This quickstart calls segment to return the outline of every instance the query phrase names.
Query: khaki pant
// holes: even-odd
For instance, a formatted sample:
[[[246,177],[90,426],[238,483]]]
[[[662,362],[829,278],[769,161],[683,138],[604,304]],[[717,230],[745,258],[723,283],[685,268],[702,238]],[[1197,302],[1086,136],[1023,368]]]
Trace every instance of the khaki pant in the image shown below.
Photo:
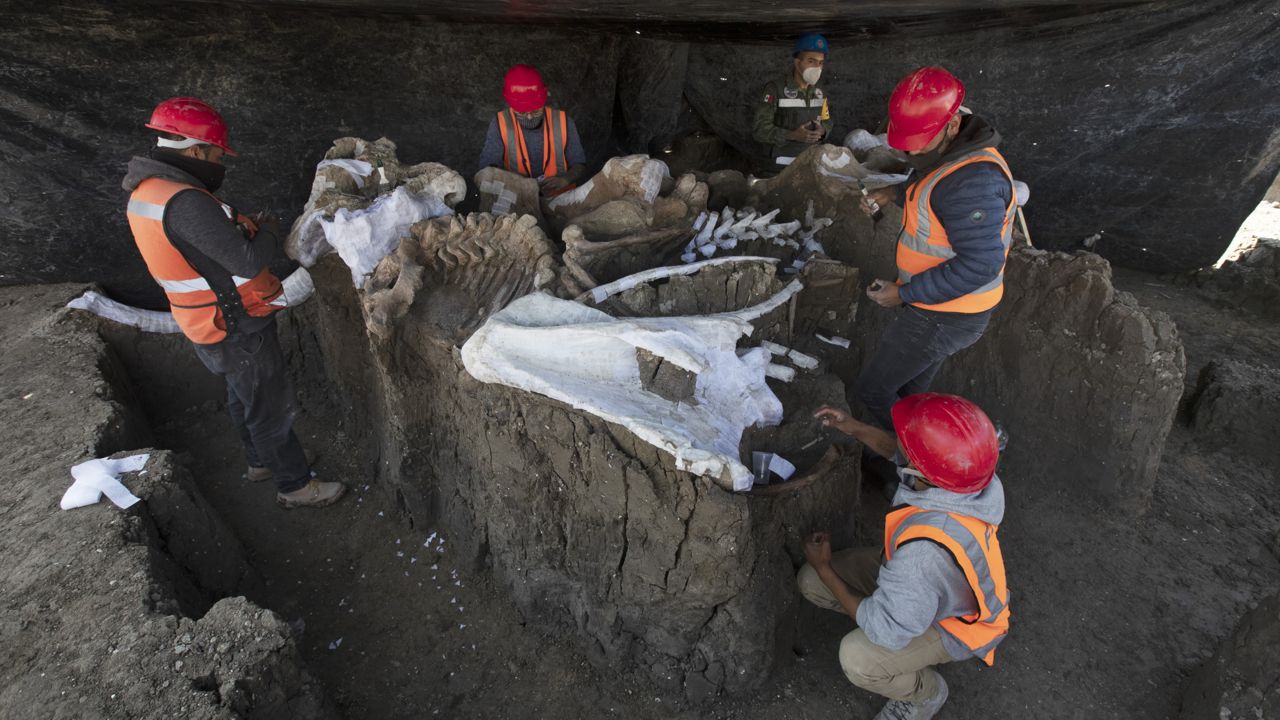
[[[943,645],[938,629],[932,625],[924,634],[911,640],[907,646],[899,650],[889,650],[871,642],[860,627],[843,637],[839,650],[840,665],[848,678],[856,686],[889,698],[909,702],[922,702],[935,697],[939,689],[937,673],[929,670],[932,666],[954,660]],[[855,548],[832,553],[832,569],[857,595],[870,596],[876,588],[880,562],[880,551],[874,548]],[[843,609],[834,595],[825,585],[814,568],[805,563],[797,575],[799,589],[806,599],[822,608],[843,613]]]

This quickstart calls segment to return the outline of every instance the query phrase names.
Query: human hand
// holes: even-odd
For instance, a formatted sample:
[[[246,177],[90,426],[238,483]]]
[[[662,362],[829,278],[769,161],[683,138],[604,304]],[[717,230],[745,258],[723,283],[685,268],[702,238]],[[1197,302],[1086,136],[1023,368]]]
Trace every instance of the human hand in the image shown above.
[[[279,219],[269,210],[263,210],[247,215],[247,216],[256,228],[261,228],[266,227],[272,230],[278,230],[279,226]]]
[[[823,426],[833,428],[848,435],[847,425],[852,419],[849,414],[837,408],[824,405],[814,412],[814,417],[820,420]]]
[[[830,543],[830,536],[828,532],[816,532],[807,537],[804,548],[805,560],[816,570],[824,570],[830,566],[832,553]]]
[[[895,199],[894,193],[889,188],[881,188],[874,190],[869,190],[866,195],[861,198],[860,204],[860,208],[865,215],[869,216],[873,216],[877,208],[873,207],[871,203],[873,202],[881,208]]]
[[[544,193],[551,193],[561,191],[569,186],[569,181],[563,177],[559,176],[546,177],[539,181],[540,190]]]
[[[869,298],[878,304],[883,307],[894,307],[902,304],[898,286],[893,281],[877,279],[867,288],[866,293]]]
[[[810,144],[818,142],[823,136],[823,132],[820,125],[815,131],[808,123],[791,131],[786,137],[790,140]]]

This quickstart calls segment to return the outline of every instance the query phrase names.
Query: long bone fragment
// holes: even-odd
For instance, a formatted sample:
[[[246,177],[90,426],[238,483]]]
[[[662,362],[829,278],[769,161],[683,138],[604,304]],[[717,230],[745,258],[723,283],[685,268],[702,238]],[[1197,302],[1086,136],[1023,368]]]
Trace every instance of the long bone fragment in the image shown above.
[[[759,217],[751,223],[751,227],[758,232],[760,232],[772,222],[773,218],[779,214],[780,209],[775,209]]]
[[[673,276],[694,274],[702,269],[714,265],[753,262],[777,264],[778,260],[774,258],[751,256],[732,256],[701,261],[685,265],[654,268],[637,273],[594,288],[589,294],[592,300],[598,304],[607,298],[632,288],[642,283]],[[585,292],[575,300],[583,303],[589,295]]]
[[[713,233],[720,219],[720,215],[714,213],[709,215],[706,223],[696,237],[695,240],[696,245],[701,246],[711,241]]]

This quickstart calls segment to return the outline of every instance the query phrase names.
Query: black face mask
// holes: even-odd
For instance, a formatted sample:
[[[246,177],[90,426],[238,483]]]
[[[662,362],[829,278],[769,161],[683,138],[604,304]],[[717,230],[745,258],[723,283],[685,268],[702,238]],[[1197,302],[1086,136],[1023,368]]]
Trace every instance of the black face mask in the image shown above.
[[[175,167],[191,175],[201,182],[209,192],[214,192],[222,185],[227,170],[224,165],[190,157],[173,150],[165,148],[158,148],[153,150],[152,157]]]
[[[542,125],[543,117],[539,116],[539,117],[530,119],[518,118],[517,120],[521,127],[527,130],[533,130],[538,128]]]
[[[907,162],[920,174],[930,170],[938,164],[944,155],[947,149],[951,147],[955,139],[955,135],[947,138],[935,149],[925,153],[917,154],[907,154]]]

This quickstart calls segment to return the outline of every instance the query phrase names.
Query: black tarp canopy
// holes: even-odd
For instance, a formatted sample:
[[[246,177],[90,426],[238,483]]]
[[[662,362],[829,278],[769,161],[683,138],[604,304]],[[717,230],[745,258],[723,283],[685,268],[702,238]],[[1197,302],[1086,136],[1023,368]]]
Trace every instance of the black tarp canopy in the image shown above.
[[[755,152],[748,128],[750,107],[762,82],[785,70],[791,36],[810,29],[827,33],[833,42],[825,81],[839,135],[881,122],[888,93],[900,77],[921,64],[942,64],[966,81],[969,105],[999,126],[1014,173],[1033,188],[1027,215],[1038,246],[1074,251],[1094,237],[1093,248],[1117,263],[1157,271],[1191,270],[1214,262],[1280,170],[1280,3],[1176,0],[1142,3],[991,2],[976,10],[971,3],[934,1],[742,3],[666,0],[613,2],[352,0],[200,3],[48,1],[0,6],[0,214],[0,283],[95,279],[123,300],[151,305],[162,301],[131,243],[119,183],[126,160],[150,144],[142,124],[156,101],[176,95],[202,96],[224,112],[241,155],[229,171],[225,195],[246,210],[269,206],[289,219],[305,202],[315,163],[336,136],[391,137],[409,162],[436,160],[471,175],[489,118],[501,105],[500,76],[515,61],[539,65],[552,88],[552,98],[575,116],[593,164],[623,152],[643,151],[695,121],[743,153]]]

